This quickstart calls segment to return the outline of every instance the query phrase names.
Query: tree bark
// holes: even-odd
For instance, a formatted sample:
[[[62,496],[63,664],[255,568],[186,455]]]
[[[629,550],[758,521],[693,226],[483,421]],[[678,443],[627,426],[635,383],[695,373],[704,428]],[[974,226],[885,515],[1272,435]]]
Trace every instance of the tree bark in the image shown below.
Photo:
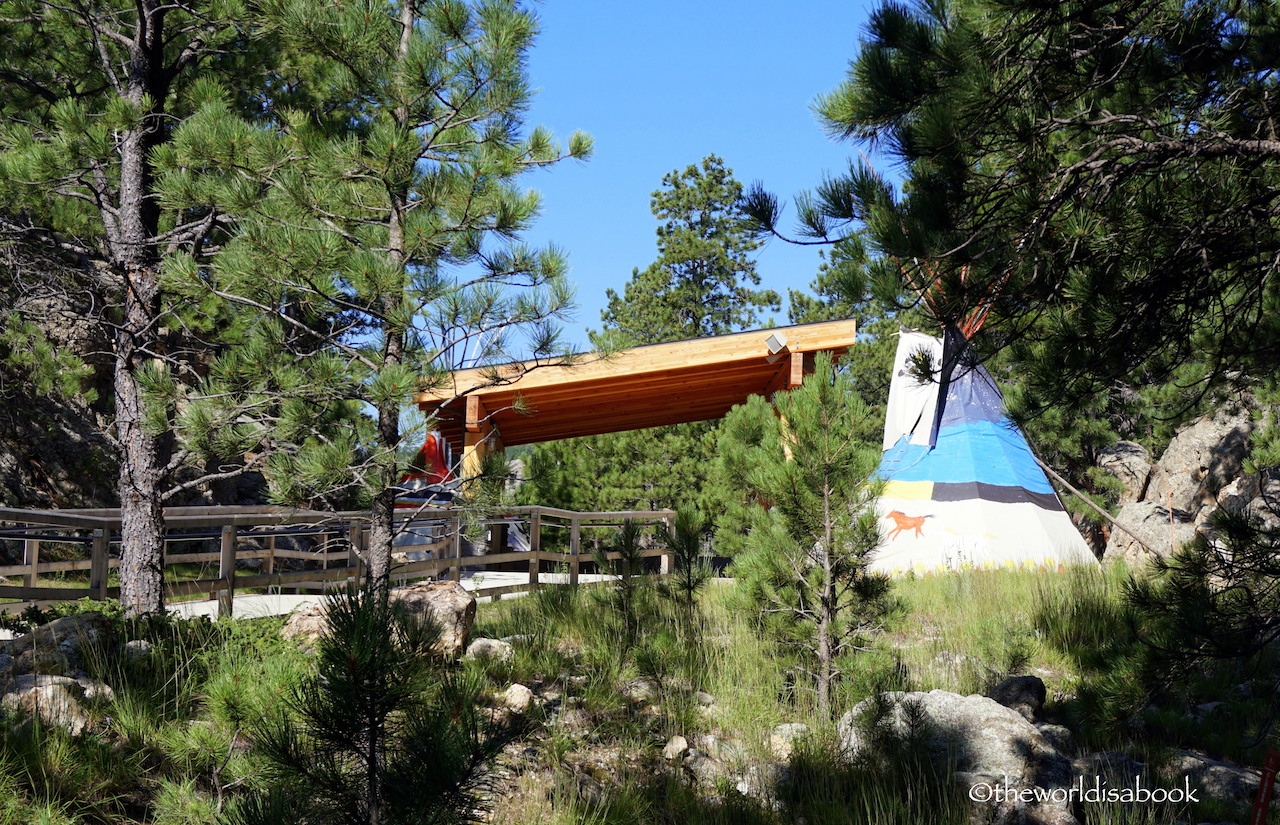
[[[121,277],[123,288],[121,317],[114,332],[114,377],[117,437],[120,447],[121,561],[120,569],[121,599],[127,615],[151,615],[163,611],[163,565],[165,526],[163,510],[163,480],[167,449],[162,436],[146,430],[145,401],[138,377],[158,339],[157,322],[161,309],[157,244],[159,213],[154,197],[154,174],[150,155],[160,140],[154,111],[133,128],[123,133],[119,146],[120,170],[118,201],[114,216],[104,213],[104,225],[108,227],[113,267]],[[148,98],[159,105],[167,97],[168,83],[162,62],[164,10],[153,0],[138,3],[124,96],[137,107]]]

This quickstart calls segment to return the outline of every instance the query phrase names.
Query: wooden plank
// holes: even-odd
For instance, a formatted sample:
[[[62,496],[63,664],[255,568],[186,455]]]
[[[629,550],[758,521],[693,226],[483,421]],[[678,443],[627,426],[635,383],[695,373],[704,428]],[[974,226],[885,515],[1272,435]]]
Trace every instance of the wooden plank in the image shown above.
[[[103,598],[98,595],[98,589],[94,588],[27,587],[2,585],[0,589],[0,598],[15,598],[26,600],[72,601],[82,598]]]
[[[87,529],[92,528],[107,528],[112,526],[112,520],[106,517],[81,514],[74,511],[26,510],[11,508],[0,508],[0,522],[14,522],[33,525],[49,525]],[[114,522],[118,525],[118,514]]]
[[[27,587],[34,587],[38,585],[38,573],[40,541],[33,539],[24,540],[24,562],[28,567],[28,571],[25,575],[24,580]]]

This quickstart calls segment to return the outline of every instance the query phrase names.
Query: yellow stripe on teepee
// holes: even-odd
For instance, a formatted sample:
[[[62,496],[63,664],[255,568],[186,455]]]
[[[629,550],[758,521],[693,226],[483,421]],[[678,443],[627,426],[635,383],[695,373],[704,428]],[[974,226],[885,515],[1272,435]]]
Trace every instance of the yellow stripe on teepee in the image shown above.
[[[910,500],[928,500],[932,498],[933,486],[933,481],[898,481],[892,480],[887,482],[881,497]]]

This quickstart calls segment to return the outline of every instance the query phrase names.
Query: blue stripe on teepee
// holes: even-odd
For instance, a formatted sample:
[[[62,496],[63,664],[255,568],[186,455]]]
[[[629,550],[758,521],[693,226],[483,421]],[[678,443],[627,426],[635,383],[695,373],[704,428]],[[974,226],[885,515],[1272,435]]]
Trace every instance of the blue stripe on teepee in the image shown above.
[[[1055,494],[1019,431],[1008,422],[1000,423],[980,420],[944,427],[939,431],[936,446],[913,445],[904,437],[884,453],[879,470],[881,477],[902,481],[932,481],[938,483],[955,483],[978,482],[989,485],[1022,487],[1031,492]]]

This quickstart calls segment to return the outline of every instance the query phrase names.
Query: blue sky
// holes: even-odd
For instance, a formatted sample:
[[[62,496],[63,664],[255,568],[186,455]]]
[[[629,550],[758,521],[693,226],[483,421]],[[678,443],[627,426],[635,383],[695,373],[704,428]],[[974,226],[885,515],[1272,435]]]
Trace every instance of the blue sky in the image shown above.
[[[845,169],[858,148],[828,139],[811,111],[814,97],[839,85],[858,46],[871,3],[801,1],[785,9],[775,2],[670,0],[618,3],[601,0],[548,0],[535,6],[543,30],[530,56],[529,73],[537,93],[526,122],[548,126],[563,140],[579,128],[595,138],[595,155],[584,164],[571,161],[527,175],[523,181],[543,195],[543,215],[525,239],[534,244],[554,243],[567,250],[580,306],[576,321],[565,329],[570,342],[586,344],[585,327],[598,328],[607,287],[620,290],[634,267],[644,268],[656,258],[655,231],[657,224],[649,210],[650,196],[666,173],[698,162],[709,153],[719,154],[745,186],[758,181],[785,199]],[[779,290],[806,286],[817,273],[817,249],[794,247],[776,239],[758,253],[758,268],[766,286]]]

